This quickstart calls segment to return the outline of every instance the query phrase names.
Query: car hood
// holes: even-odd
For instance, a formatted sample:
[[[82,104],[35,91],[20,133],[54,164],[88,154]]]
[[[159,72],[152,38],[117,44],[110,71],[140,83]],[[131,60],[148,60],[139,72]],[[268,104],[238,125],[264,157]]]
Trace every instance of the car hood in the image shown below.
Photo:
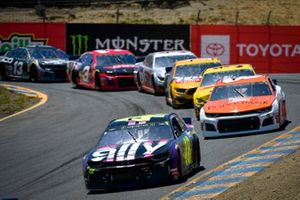
[[[200,79],[198,78],[196,79],[181,79],[175,80],[176,88],[188,89],[192,88],[196,88],[200,85],[199,84]]]
[[[53,65],[51,66],[56,65],[66,65],[68,61],[63,59],[40,59],[38,60],[41,65]]]
[[[205,104],[204,109],[206,113],[230,113],[245,112],[255,110],[263,109],[271,106],[275,98],[273,95],[269,95],[271,96],[250,97],[242,98],[234,98],[230,99],[213,101],[209,101]]]
[[[207,101],[214,87],[214,84],[213,86],[199,87],[197,89],[195,93],[194,94],[194,98],[197,99],[202,99],[206,101]]]
[[[161,140],[159,141],[149,141],[141,142],[129,143],[118,145],[113,145],[103,146],[96,148],[96,150],[91,153],[89,159],[90,162],[101,162],[105,163],[112,162],[119,162],[137,160],[152,157],[156,154],[159,153],[166,148],[170,141],[171,140]]]
[[[118,65],[114,65],[108,66],[104,66],[105,69],[113,69],[128,68],[135,68],[135,65],[133,64],[122,64]]]

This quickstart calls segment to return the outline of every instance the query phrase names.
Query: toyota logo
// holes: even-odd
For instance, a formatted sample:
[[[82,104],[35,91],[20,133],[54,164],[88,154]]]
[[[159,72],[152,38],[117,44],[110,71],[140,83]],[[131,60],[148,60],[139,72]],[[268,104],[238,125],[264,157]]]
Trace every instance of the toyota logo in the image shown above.
[[[222,44],[218,43],[211,43],[207,45],[206,50],[207,54],[209,54],[209,55],[214,57],[223,55],[225,51],[225,47]]]

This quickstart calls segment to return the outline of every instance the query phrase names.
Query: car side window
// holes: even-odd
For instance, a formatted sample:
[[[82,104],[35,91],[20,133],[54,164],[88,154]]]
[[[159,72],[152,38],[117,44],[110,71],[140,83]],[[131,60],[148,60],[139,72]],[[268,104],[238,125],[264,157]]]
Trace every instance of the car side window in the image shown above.
[[[91,66],[90,65],[92,64],[93,60],[93,58],[91,54],[87,54],[86,57],[86,61],[85,65]]]
[[[153,57],[154,56],[150,55],[146,57],[144,61],[144,65],[149,68],[152,68],[153,61]]]
[[[6,54],[6,57],[13,57],[15,51],[13,49],[12,51],[8,51]]]
[[[182,133],[182,129],[178,121],[175,116],[173,117],[172,117],[171,121],[174,132],[177,137],[181,137],[180,136]]]
[[[27,59],[28,55],[26,50],[24,49],[20,49],[19,58],[24,60]]]
[[[276,92],[276,88],[273,82],[269,77],[268,79],[271,85],[273,91]]]

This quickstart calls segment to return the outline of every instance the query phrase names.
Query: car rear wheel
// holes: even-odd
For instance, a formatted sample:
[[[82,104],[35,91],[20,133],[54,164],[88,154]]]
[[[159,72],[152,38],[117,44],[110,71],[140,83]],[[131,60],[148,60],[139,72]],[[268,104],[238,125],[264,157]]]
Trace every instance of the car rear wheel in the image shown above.
[[[159,95],[159,93],[156,86],[154,79],[154,77],[152,77],[152,80],[153,92],[154,95],[157,96]]]
[[[137,88],[139,92],[142,92],[142,88],[139,74],[137,74]]]
[[[95,76],[95,89],[99,91],[101,91],[101,82],[99,77],[99,73],[96,73]]]
[[[35,67],[31,67],[30,74],[30,76],[29,77],[31,82],[38,82],[38,72],[36,67],[34,66]]]

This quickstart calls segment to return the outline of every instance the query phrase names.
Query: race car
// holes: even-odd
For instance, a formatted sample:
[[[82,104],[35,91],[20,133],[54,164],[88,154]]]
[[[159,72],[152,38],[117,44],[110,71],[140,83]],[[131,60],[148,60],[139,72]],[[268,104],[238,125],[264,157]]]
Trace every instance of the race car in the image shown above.
[[[208,69],[203,73],[203,77],[199,85],[199,86],[195,92],[193,98],[193,102],[196,119],[199,120],[199,113],[201,108],[206,102],[208,100],[211,93],[216,82],[226,76],[231,76],[235,77],[242,76],[250,76],[255,75],[255,72],[253,68],[250,64],[238,64],[234,65],[230,65],[217,67]]]
[[[175,62],[179,60],[192,59],[197,57],[190,51],[163,51],[161,52],[157,52],[148,54],[145,58],[143,62],[136,63],[136,69],[134,73],[134,78],[139,92],[144,91],[151,93],[155,95],[160,95],[164,94],[165,90],[165,78],[166,68],[172,68]]]
[[[69,62],[67,72],[69,80],[72,82],[74,88],[82,87],[94,89],[99,90],[123,90],[136,89],[133,74],[134,69],[134,65],[136,61],[134,56],[131,52],[127,50],[117,49],[111,49],[109,50],[95,50],[86,52],[80,56],[78,60]]]
[[[202,132],[205,138],[229,135],[256,133],[263,132],[277,129],[281,127],[287,119],[286,104],[286,97],[280,86],[274,84],[272,80],[267,75],[256,75],[258,76],[253,76],[233,78],[224,78],[224,80],[217,82],[209,100],[200,111],[200,120]]]
[[[25,47],[19,47],[10,51],[6,52],[4,56],[0,60],[0,80],[19,79],[26,80],[30,80],[34,82],[39,81],[67,81],[66,70],[67,64],[69,57],[66,53],[59,49],[55,47],[47,45],[29,45]]]
[[[191,124],[184,123],[192,119],[183,119],[174,113],[170,114],[155,114],[129,117],[120,119],[112,120],[101,136],[97,144],[83,159],[83,174],[86,187],[89,191],[110,189],[120,187],[125,187],[128,185],[145,185],[161,183],[165,181],[169,182],[182,180],[182,177],[193,170],[199,168],[201,159],[199,139]]]
[[[202,78],[202,74],[206,69],[214,67],[221,66],[220,60],[215,58],[197,58],[193,59],[178,61],[176,62],[170,73],[166,75],[166,82],[165,91],[166,103],[171,105],[174,109],[184,105],[188,105],[193,103],[193,95],[199,85]]]

